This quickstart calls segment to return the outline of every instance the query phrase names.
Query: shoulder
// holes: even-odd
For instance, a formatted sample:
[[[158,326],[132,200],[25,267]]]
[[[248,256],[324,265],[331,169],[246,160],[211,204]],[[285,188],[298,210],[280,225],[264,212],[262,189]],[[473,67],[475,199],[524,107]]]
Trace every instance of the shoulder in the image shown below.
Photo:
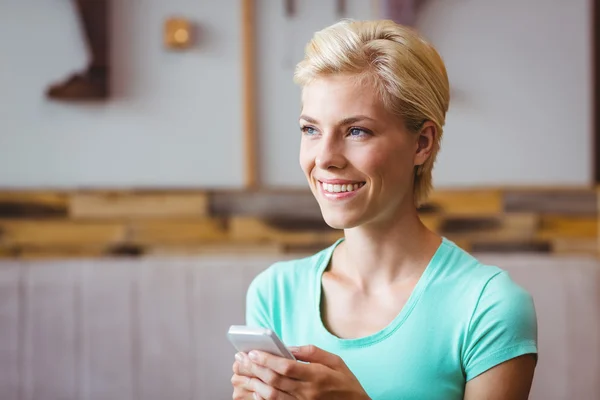
[[[529,292],[513,280],[507,271],[498,268],[498,272],[489,277],[484,281],[473,309],[469,325],[470,334],[477,336],[481,329],[495,329],[498,335],[510,332],[514,337],[527,338],[534,342],[537,338],[537,317],[533,298]]]
[[[486,264],[482,263],[478,258],[465,251],[449,240],[444,240],[443,246],[445,246],[443,253],[441,264],[443,264],[439,271],[439,278],[443,281],[451,283],[454,288],[459,292],[465,294],[469,300],[473,301],[473,306],[480,302],[483,297],[489,299],[495,297],[501,298],[505,300],[512,299],[519,300],[532,298],[527,291],[518,284],[510,277],[509,273],[499,266]]]
[[[537,353],[537,319],[533,300],[531,294],[513,280],[508,272],[497,266],[484,264],[472,255],[459,248],[451,242],[446,241],[447,250],[444,265],[441,269],[441,274],[445,276],[447,286],[453,288],[459,308],[465,313],[460,318],[463,323],[463,359],[467,380],[469,380],[495,365],[520,355],[530,353]]]

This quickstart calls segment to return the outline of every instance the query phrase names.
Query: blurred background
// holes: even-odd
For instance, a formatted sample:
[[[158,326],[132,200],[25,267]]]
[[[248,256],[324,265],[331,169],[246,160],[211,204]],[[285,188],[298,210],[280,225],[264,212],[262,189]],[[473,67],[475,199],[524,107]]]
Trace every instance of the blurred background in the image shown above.
[[[293,71],[313,33],[340,19],[390,18],[415,27],[438,49],[446,63],[453,93],[441,150],[434,174],[435,191],[420,213],[426,224],[483,260],[508,270],[513,278],[533,294],[538,314],[540,355],[531,399],[600,399],[600,276],[598,220],[600,171],[597,50],[600,41],[596,0],[0,0],[0,399],[226,399],[231,397],[230,380],[234,351],[224,337],[229,324],[243,324],[245,292],[252,277],[275,261],[303,256],[327,247],[342,234],[326,226],[298,165],[300,89],[292,83]]]

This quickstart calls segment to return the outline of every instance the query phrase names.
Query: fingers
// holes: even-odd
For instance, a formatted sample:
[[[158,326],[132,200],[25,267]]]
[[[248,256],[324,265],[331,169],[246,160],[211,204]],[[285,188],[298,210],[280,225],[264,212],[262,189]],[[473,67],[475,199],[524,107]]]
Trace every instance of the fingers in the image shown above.
[[[253,399],[258,400],[262,399],[267,400],[294,400],[296,399],[289,394],[279,390],[263,382],[256,378],[251,378],[251,382],[252,390],[256,397]]]
[[[330,353],[313,345],[308,345],[306,346],[294,347],[290,349],[294,355],[298,360],[312,363],[316,363],[324,365],[335,370],[339,370],[340,368],[345,367],[345,364],[340,357],[332,353]]]
[[[233,365],[233,372],[238,375],[250,377],[254,377],[252,369],[252,363],[249,359],[247,355],[243,353],[237,353],[235,356],[236,360]]]
[[[234,387],[233,399],[236,400],[293,400],[294,398],[288,394],[269,385],[257,378],[251,378],[234,374],[231,379],[231,382]]]
[[[235,361],[233,368],[233,373],[247,378],[257,378],[269,386],[284,392],[292,392],[297,386],[299,382],[292,378],[284,376],[275,371],[267,366],[262,366],[252,361],[248,356],[242,355],[241,362]],[[282,359],[280,359],[286,361],[288,360]]]
[[[231,379],[231,382],[234,388],[232,399],[235,400],[263,400],[261,399],[256,399],[253,392],[249,391],[244,388],[249,379],[249,378],[234,374]]]
[[[266,368],[284,377],[290,378],[294,380],[306,380],[310,375],[310,368],[307,364],[303,364],[296,361],[283,358],[259,351],[251,351],[248,356],[254,365]]]
[[[256,397],[254,393],[246,391],[242,389],[239,389],[235,388],[232,397],[233,400],[263,400],[262,397]]]
[[[248,358],[242,353],[238,353],[236,356],[236,360],[233,365],[232,369],[234,374],[231,379],[231,383],[234,387],[233,400],[264,400],[261,396],[247,389],[250,384],[250,379],[255,377],[250,367],[243,360]]]

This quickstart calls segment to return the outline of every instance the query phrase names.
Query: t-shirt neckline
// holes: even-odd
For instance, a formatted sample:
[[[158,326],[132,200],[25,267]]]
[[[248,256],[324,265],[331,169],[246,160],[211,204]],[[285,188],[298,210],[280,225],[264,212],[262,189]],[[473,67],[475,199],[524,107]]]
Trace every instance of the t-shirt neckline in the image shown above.
[[[430,282],[440,264],[440,259],[444,256],[448,241],[445,237],[442,237],[442,241],[436,250],[422,274],[407,301],[395,318],[384,328],[370,335],[352,339],[341,338],[333,334],[325,327],[321,313],[322,281],[323,274],[330,262],[335,249],[345,238],[340,238],[332,245],[327,250],[321,260],[321,262],[317,269],[316,277],[314,281],[315,287],[313,293],[315,293],[313,308],[316,318],[316,323],[319,333],[338,346],[343,348],[354,347],[364,347],[372,345],[383,340],[393,334],[406,320],[418,302],[422,294]]]

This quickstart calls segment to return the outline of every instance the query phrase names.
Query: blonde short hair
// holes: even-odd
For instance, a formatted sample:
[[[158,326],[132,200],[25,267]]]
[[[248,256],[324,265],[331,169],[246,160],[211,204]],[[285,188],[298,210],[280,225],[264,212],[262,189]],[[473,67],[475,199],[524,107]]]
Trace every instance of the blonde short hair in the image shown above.
[[[417,206],[424,202],[432,187],[432,170],[440,146],[445,118],[449,105],[449,84],[445,66],[437,51],[412,29],[387,20],[365,21],[343,20],[316,33],[305,49],[305,57],[296,67],[293,81],[302,86],[308,85],[314,78],[341,73],[356,74],[358,79],[371,81],[380,93],[383,104],[389,111],[402,118],[409,131],[418,133],[425,121],[431,121],[437,126],[437,137],[435,138],[431,155],[423,165],[415,168],[414,199]]]

